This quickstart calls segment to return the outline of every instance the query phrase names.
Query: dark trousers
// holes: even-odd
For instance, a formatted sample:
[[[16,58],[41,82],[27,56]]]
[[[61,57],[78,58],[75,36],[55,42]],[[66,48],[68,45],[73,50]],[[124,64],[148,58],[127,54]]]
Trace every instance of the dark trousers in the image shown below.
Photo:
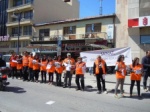
[[[36,81],[38,81],[39,75],[39,70],[33,70],[33,75]]]
[[[17,76],[17,71],[16,67],[12,67],[12,76],[14,79],[14,76]]]
[[[41,71],[41,82],[43,82],[43,78],[45,83],[46,83],[46,71]]]
[[[135,82],[137,83],[137,86],[138,96],[140,96],[140,80],[131,80],[130,93],[131,96],[132,94],[132,93]]]
[[[103,91],[106,91],[105,84],[105,79],[103,79],[102,75],[104,74],[96,74],[97,86],[98,90],[101,91],[101,81],[103,86]]]
[[[34,81],[33,70],[32,68],[27,69],[29,70],[29,77],[31,81]]]
[[[22,69],[19,70],[18,68],[17,73],[18,71],[16,78],[20,77],[21,79],[23,75],[22,70]]]
[[[76,88],[81,89],[82,86],[82,89],[84,89],[84,75],[83,74],[79,74],[77,75],[76,76],[76,81],[75,79],[77,86],[78,87]],[[79,81],[80,79],[80,83]],[[80,85],[81,82],[81,86]]]
[[[143,81],[143,88],[146,89],[147,87],[147,80],[150,73],[144,72]]]
[[[23,69],[23,78],[24,80],[28,80],[28,71],[27,73],[28,69],[28,66],[24,66]]]
[[[53,73],[48,73],[49,75],[49,82],[53,82]]]
[[[61,86],[61,74],[60,73],[56,73],[56,82],[57,86]]]
[[[67,86],[68,83],[68,86],[71,86],[72,75],[70,71],[66,71],[64,78],[64,86]],[[68,80],[69,78],[69,82]]]

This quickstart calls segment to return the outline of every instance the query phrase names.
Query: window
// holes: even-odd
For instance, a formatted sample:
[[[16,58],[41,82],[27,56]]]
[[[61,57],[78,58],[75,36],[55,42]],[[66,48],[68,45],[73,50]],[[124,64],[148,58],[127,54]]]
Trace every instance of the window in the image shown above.
[[[72,26],[68,27],[64,27],[63,29],[63,33],[64,35],[71,34],[76,34],[76,26]]]
[[[23,0],[13,0],[13,4],[14,8],[16,6],[18,6],[23,4]]]
[[[23,35],[32,35],[32,26],[24,26],[23,33]]]
[[[33,3],[33,0],[25,0],[25,4],[29,3]]]
[[[144,35],[140,37],[140,40],[141,44],[150,44],[150,35]]]
[[[29,41],[23,41],[23,42],[22,46],[25,47],[27,47],[29,43]]]
[[[12,43],[11,41],[11,48],[17,48],[17,41],[13,41]],[[19,47],[21,47],[21,43],[19,43]]]
[[[12,36],[18,36],[18,27],[14,27],[13,29],[12,27]],[[22,28],[20,28],[20,36],[22,33]]]
[[[64,2],[70,2],[70,0],[64,0]]]
[[[97,23],[93,24],[87,24],[86,27],[86,33],[91,32],[100,32],[101,30],[101,23]]]
[[[29,11],[24,12],[24,18],[27,19],[32,19],[33,17],[33,11],[31,10]]]
[[[40,37],[43,36],[41,37],[45,36],[49,36],[50,29],[40,29],[39,32],[39,37]]]

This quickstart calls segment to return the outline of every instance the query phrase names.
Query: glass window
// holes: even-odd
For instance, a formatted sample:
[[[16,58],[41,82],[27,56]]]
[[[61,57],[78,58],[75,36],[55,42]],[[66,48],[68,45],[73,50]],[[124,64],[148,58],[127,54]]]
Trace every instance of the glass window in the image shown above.
[[[25,4],[29,3],[33,3],[33,0],[25,0]]]
[[[93,32],[101,32],[101,23],[95,23],[93,24],[87,24],[86,27],[86,33]]]
[[[29,41],[23,41],[23,42],[22,46],[25,47],[27,47],[29,43]]]
[[[13,29],[12,27],[12,36],[18,36],[18,27],[14,27]],[[20,28],[20,36],[22,33],[22,28]]]
[[[32,35],[32,26],[24,26],[23,33],[23,35]]]
[[[17,48],[17,41],[13,41],[12,43],[11,41],[11,48]],[[19,47],[21,47],[21,43],[19,43]]]
[[[150,35],[144,35],[140,37],[140,40],[141,44],[150,44]]]
[[[64,35],[71,34],[76,34],[76,26],[71,26],[67,27],[64,27],[63,29],[63,33]]]
[[[40,29],[39,32],[39,37],[44,36],[49,36],[50,29]]]
[[[24,18],[27,19],[32,19],[33,17],[33,11],[31,10],[29,11],[24,12]]]
[[[23,4],[23,0],[13,0],[13,6],[19,6]]]

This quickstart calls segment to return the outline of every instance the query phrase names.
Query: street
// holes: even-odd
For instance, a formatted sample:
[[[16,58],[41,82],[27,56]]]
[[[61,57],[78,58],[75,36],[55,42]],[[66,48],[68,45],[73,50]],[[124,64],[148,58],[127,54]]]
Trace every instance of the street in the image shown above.
[[[114,94],[112,89],[115,87],[115,76],[113,75],[107,75],[106,78],[106,86],[108,90],[108,94],[97,94],[97,90],[96,86],[95,77],[88,74],[86,74],[85,79],[86,90],[84,92],[75,90],[76,85],[75,84],[75,80],[73,76],[72,83],[72,88],[67,88],[57,87],[53,85],[44,84],[29,82],[24,82],[21,80],[13,79],[9,78],[8,80],[10,84],[6,89],[6,91],[2,92],[0,92],[0,112],[149,112],[150,110],[150,105],[149,107],[150,101],[150,92],[144,93],[141,85],[141,92],[143,97],[140,101],[137,97],[129,98],[129,88],[130,86],[129,77],[128,75],[126,79],[124,88],[126,97],[118,99],[114,98]],[[135,95],[137,91],[137,90],[135,85],[133,92]],[[55,77],[54,80],[55,82]]]

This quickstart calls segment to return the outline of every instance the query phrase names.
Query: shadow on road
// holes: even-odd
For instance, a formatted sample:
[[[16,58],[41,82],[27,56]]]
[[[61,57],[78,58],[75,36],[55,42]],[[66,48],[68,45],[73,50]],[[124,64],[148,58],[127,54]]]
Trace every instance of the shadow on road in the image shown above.
[[[11,92],[19,94],[27,92],[22,88],[20,87],[12,87],[8,86],[6,87],[4,92]]]

